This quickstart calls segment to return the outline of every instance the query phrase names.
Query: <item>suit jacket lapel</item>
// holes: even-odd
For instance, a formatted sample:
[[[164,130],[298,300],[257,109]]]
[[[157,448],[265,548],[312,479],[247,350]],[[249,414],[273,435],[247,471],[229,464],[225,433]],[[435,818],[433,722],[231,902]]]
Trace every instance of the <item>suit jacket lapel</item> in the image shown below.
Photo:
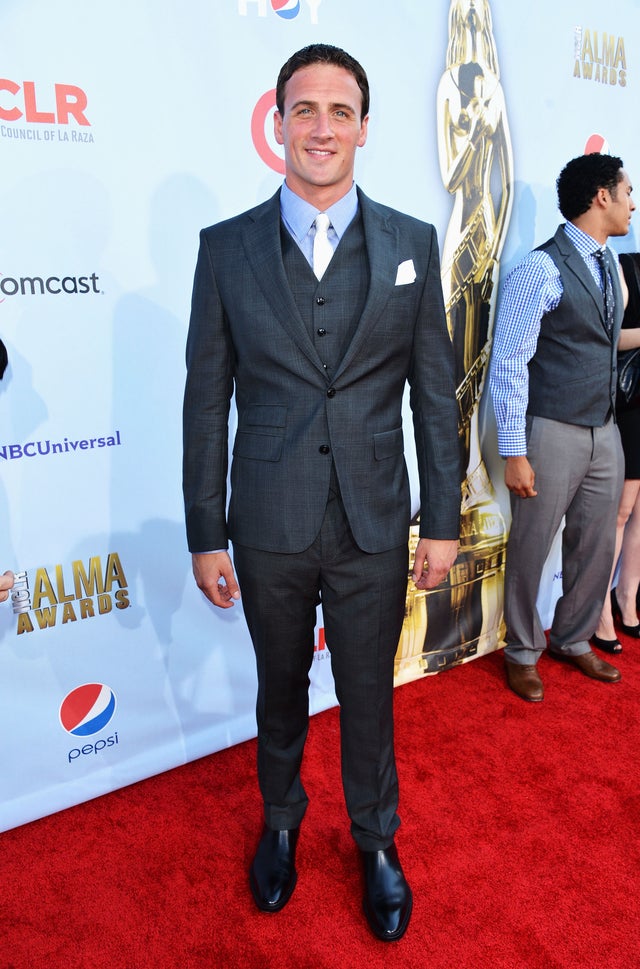
[[[352,340],[336,371],[335,380],[342,373],[366,341],[370,330],[379,318],[395,285],[395,276],[397,269],[398,239],[396,230],[379,208],[358,189],[358,193],[369,262],[370,276],[369,290],[361,318]]]
[[[280,204],[278,191],[273,197],[251,213],[243,237],[246,255],[261,289],[276,317],[295,343],[326,379],[325,370],[304,324],[290,289],[283,263],[280,234]],[[363,313],[353,338],[334,376],[334,380],[342,373],[365,342],[372,327],[378,320],[394,287],[398,261],[398,239],[396,230],[379,207],[358,189],[359,199],[370,267],[370,285]]]
[[[275,316],[299,348],[324,375],[322,364],[293,298],[283,264],[281,241],[280,190],[274,196],[249,215],[250,220],[243,233],[243,240],[248,261],[254,273],[256,279]]]

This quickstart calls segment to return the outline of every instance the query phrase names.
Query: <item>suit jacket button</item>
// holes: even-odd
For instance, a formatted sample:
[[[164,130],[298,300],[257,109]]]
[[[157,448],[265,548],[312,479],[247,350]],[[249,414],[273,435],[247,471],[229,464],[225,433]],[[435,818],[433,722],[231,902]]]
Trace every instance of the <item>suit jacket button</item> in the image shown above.
[[[319,447],[319,452],[324,455],[330,453],[330,447],[326,444]]]
[[[335,388],[334,387],[330,387],[327,391],[327,395],[329,398],[333,398],[335,396],[336,392]]]
[[[322,337],[322,336],[326,335],[326,329],[321,327],[317,329],[317,335]]]
[[[325,298],[320,296],[316,298],[316,304],[319,306],[323,306],[326,302]]]

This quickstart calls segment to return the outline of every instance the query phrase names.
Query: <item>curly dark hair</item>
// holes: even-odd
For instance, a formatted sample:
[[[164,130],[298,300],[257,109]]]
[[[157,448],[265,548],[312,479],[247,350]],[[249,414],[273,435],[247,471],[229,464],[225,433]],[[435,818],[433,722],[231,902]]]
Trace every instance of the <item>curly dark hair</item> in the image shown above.
[[[593,153],[574,158],[565,165],[556,182],[559,209],[566,220],[571,221],[588,211],[593,200],[600,188],[606,188],[615,199],[618,184],[622,178],[623,161],[619,157],[605,154]]]
[[[324,44],[312,44],[294,53],[281,68],[277,81],[276,90],[276,102],[279,113],[283,115],[284,111],[285,85],[298,69],[318,64],[328,64],[343,68],[352,74],[358,85],[362,96],[362,103],[361,120],[368,115],[370,100],[368,79],[366,73],[358,61],[342,49],[332,45]]]

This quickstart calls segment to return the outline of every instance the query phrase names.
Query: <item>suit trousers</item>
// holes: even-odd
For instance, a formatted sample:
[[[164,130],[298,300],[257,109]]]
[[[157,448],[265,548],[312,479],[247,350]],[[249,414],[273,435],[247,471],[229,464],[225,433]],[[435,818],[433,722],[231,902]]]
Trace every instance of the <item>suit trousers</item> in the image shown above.
[[[233,552],[245,613],[256,656],[258,679],[257,712],[258,742],[258,775],[267,826],[276,830],[298,827],[309,804],[300,774],[309,716],[309,673],[313,659],[317,604],[322,603],[324,627],[340,709],[342,782],[354,840],[364,851],[389,847],[400,822],[397,814],[398,786],[394,752],[393,711],[394,659],[403,623],[408,574],[408,544],[377,554],[365,553],[355,545],[339,494],[331,491],[320,533],[310,547],[302,553],[281,554],[235,545]]]
[[[564,519],[562,535],[562,594],[556,605],[548,644],[553,652],[579,656],[590,650],[589,640],[595,629],[608,590],[614,551],[617,513],[623,480],[624,464],[618,428],[611,419],[602,427],[585,427],[529,416],[527,420],[528,456],[535,473],[536,498],[511,497],[512,522],[508,540],[505,579],[506,656],[515,663],[535,664],[546,647],[545,633],[537,608],[537,600],[544,566],[556,534]]]

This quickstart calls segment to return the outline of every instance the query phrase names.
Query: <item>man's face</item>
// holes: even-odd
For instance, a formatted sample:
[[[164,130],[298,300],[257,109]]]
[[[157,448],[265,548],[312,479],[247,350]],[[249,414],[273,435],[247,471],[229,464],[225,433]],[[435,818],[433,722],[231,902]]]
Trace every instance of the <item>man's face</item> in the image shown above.
[[[622,236],[628,233],[632,214],[635,209],[635,204],[632,198],[632,187],[626,172],[622,170],[621,177],[614,193],[607,193],[609,197],[608,216],[608,236]]]
[[[346,194],[352,186],[356,147],[364,146],[366,139],[368,118],[361,119],[362,96],[355,78],[345,69],[331,64],[315,64],[296,71],[286,84],[283,116],[277,111],[274,117],[275,140],[284,146],[287,185],[292,191],[321,209],[325,209]]]

